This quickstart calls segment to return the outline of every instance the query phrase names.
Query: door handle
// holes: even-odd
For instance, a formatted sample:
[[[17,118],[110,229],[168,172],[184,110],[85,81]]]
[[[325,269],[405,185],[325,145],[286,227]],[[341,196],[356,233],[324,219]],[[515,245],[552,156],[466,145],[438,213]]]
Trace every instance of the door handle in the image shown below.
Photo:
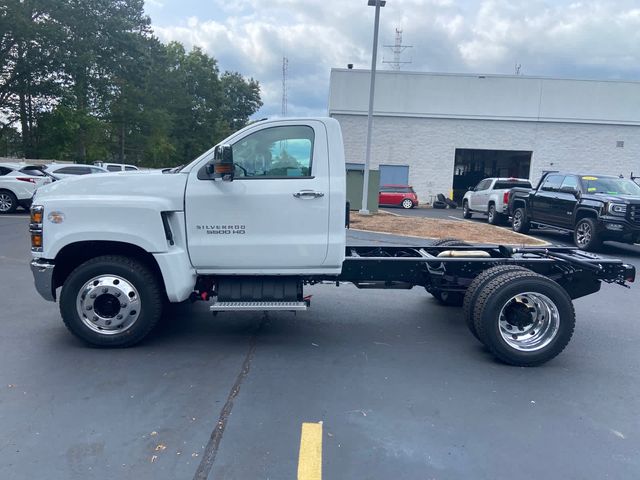
[[[324,192],[317,192],[313,190],[302,190],[292,195],[296,198],[306,199],[319,198],[324,196]]]

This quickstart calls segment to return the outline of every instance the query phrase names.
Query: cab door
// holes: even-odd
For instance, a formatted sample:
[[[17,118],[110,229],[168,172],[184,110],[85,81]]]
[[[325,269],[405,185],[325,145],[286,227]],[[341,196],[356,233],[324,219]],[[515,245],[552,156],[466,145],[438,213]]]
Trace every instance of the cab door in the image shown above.
[[[234,181],[211,180],[206,173],[206,162],[190,173],[185,199],[186,225],[190,257],[194,266],[202,271],[237,273],[280,273],[303,268],[307,270],[322,267],[327,255],[329,234],[329,170],[327,136],[324,124],[316,121],[295,122],[283,121],[247,130],[242,137],[234,138],[231,148],[236,169]]]

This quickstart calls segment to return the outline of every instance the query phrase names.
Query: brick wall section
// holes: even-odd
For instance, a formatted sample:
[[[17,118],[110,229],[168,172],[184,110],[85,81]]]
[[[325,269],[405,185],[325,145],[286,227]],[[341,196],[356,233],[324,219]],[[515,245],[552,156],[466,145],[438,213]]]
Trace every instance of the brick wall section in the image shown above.
[[[448,195],[452,186],[455,148],[533,151],[531,169],[531,179],[537,182],[543,170],[561,170],[579,173],[622,174],[628,177],[631,171],[640,176],[640,127],[617,125],[454,119],[445,119],[374,116],[372,155],[372,169],[381,164],[410,164],[409,180],[424,203],[433,195],[440,193]],[[341,125],[344,139],[346,162],[364,163],[367,116],[334,114]],[[624,141],[624,148],[616,147],[616,141]]]

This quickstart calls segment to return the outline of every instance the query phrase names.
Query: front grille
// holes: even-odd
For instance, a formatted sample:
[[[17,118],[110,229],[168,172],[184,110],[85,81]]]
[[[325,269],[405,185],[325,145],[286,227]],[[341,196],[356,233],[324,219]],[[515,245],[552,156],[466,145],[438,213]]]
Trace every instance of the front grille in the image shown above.
[[[629,205],[628,209],[628,213],[629,221],[632,223],[636,224],[640,224],[640,205]]]

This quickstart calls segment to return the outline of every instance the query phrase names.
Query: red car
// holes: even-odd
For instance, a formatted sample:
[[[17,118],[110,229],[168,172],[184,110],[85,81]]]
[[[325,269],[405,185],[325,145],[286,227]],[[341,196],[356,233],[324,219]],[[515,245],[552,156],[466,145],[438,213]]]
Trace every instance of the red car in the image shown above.
[[[381,185],[379,193],[379,206],[398,206],[407,209],[409,209],[419,205],[418,197],[411,186],[405,185]]]

